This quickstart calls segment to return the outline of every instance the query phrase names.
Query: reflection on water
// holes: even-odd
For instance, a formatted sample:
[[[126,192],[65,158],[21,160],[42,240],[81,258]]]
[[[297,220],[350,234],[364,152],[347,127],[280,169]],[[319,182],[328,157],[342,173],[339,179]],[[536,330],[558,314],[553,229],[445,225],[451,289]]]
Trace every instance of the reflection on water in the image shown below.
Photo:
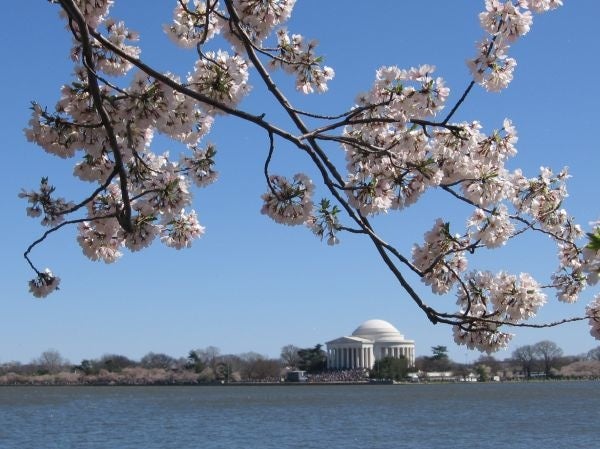
[[[349,386],[326,386],[102,387],[0,387],[0,449],[75,448],[79,449],[248,448],[256,449],[285,448],[428,448],[528,448],[600,448],[600,382],[537,382],[533,383]]]

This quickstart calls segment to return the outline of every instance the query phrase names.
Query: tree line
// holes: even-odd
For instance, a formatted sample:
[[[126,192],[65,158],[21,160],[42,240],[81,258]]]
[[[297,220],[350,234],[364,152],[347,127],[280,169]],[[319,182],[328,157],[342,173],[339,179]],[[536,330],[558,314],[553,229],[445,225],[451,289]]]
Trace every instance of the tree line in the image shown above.
[[[84,359],[78,364],[71,363],[56,350],[50,349],[28,363],[8,362],[0,364],[0,384],[185,384],[251,382],[279,382],[285,379],[286,373],[292,370],[305,371],[317,381],[364,381],[370,379],[405,380],[410,372],[422,377],[431,372],[451,372],[455,378],[475,374],[479,380],[488,380],[497,376],[503,379],[517,379],[575,377],[600,378],[600,346],[580,355],[564,355],[562,349],[554,342],[546,340],[532,345],[527,345],[516,348],[510,357],[503,360],[485,354],[472,363],[461,363],[450,359],[446,346],[439,345],[431,348],[431,355],[416,357],[414,367],[409,367],[406,359],[385,358],[377,361],[370,371],[356,370],[343,372],[328,370],[326,355],[320,344],[304,349],[291,344],[282,347],[279,358],[273,358],[254,352],[238,354],[222,354],[219,348],[214,346],[190,350],[186,356],[177,358],[163,353],[149,352],[137,361],[124,355],[106,354],[96,359]]]

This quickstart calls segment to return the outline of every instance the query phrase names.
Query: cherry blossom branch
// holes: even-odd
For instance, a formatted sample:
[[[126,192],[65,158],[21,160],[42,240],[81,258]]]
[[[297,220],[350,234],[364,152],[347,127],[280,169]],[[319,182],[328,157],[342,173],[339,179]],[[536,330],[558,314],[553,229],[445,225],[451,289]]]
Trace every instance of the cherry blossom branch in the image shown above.
[[[456,342],[486,350],[502,348],[511,336],[500,331],[501,326],[548,327],[580,318],[540,325],[526,323],[546,299],[536,281],[527,274],[516,275],[475,271],[465,274],[468,255],[483,247],[496,247],[530,229],[550,235],[560,249],[561,265],[566,273],[553,275],[554,283],[571,302],[583,253],[574,243],[579,231],[559,207],[566,194],[566,170],[554,177],[549,169],[543,169],[538,179],[528,180],[517,171],[508,179],[494,178],[504,171],[504,161],[515,153],[516,131],[507,118],[501,129],[486,137],[477,121],[462,125],[448,123],[464,103],[476,82],[490,90],[501,90],[511,81],[514,59],[505,57],[506,43],[529,31],[528,0],[515,3],[489,2],[479,21],[492,36],[478,45],[479,55],[470,62],[473,79],[441,123],[433,119],[444,107],[449,91],[441,78],[433,78],[434,66],[425,65],[405,71],[396,67],[380,67],[373,88],[359,97],[357,106],[342,114],[329,116],[296,109],[267,71],[267,63],[296,75],[296,88],[306,93],[325,90],[334,73],[314,55],[315,44],[304,45],[302,36],[278,31],[278,48],[270,49],[261,44],[276,26],[288,18],[293,2],[238,3],[234,0],[223,0],[227,12],[221,13],[218,0],[195,4],[192,10],[186,1],[177,0],[174,25],[166,29],[170,37],[187,48],[196,48],[199,58],[186,84],[174,75],[159,73],[138,58],[139,49],[123,43],[136,37],[120,23],[105,20],[109,4],[96,3],[81,13],[75,0],[58,0],[66,13],[84,68],[77,71],[84,88],[77,86],[60,101],[72,101],[74,122],[88,121],[90,102],[103,128],[89,122],[80,127],[50,116],[35,107],[28,137],[53,154],[70,158],[77,149],[84,149],[86,160],[76,165],[77,176],[101,184],[90,197],[76,205],[52,197],[53,188],[43,181],[39,192],[22,192],[29,202],[28,215],[44,215],[42,224],[52,224],[85,205],[92,206],[91,215],[108,211],[112,214],[71,221],[56,226],[30,246],[24,256],[39,276],[29,284],[34,295],[41,296],[57,288],[58,281],[49,270],[38,272],[28,258],[32,248],[64,225],[106,219],[93,225],[80,225],[80,243],[88,257],[111,262],[120,256],[120,245],[136,251],[148,245],[158,233],[167,245],[182,249],[204,232],[193,211],[188,215],[183,208],[191,204],[190,181],[202,187],[216,179],[213,145],[200,149],[197,144],[217,115],[231,115],[266,130],[270,142],[263,170],[269,192],[263,194],[263,212],[279,223],[307,226],[330,245],[336,244],[339,230],[367,236],[398,283],[432,323],[453,324]],[[425,244],[413,246],[412,261],[378,235],[368,217],[412,205],[426,190],[438,187],[475,209],[462,236],[449,234],[450,224],[439,219],[425,235]],[[304,173],[295,174],[293,182],[270,172],[277,136],[307,154],[332,202],[325,197],[317,208],[312,200],[313,182]],[[292,121],[292,132],[237,107],[248,90],[248,66],[253,67],[267,91]],[[404,276],[409,269],[437,294],[457,292],[459,312],[447,313],[429,306]],[[187,144],[191,153],[178,163],[149,151],[149,135],[157,130]],[[203,51],[204,43],[220,31],[239,53]],[[346,151],[347,175],[331,159],[324,142],[337,142]],[[120,89],[100,74],[124,75],[132,67],[138,67],[131,89]],[[600,297],[587,314],[600,324]],[[322,121],[311,130],[304,121],[305,117]],[[104,21],[109,32],[104,36],[95,29]],[[351,223],[350,227],[339,223],[339,212]],[[517,213],[510,215],[505,203],[512,203]],[[461,184],[464,196],[453,189]],[[587,264],[584,273],[596,273]],[[114,164],[105,148],[107,140]],[[538,4],[533,9],[553,8]],[[517,221],[525,226],[516,231]]]
[[[43,242],[48,236],[62,228],[69,225],[101,220],[109,218],[116,218],[118,214],[110,214],[108,215],[76,219],[65,221],[44,232],[41,237],[40,237],[29,245],[23,255],[26,260],[31,268],[36,272],[36,274],[40,275],[40,271],[34,266],[29,257],[30,252],[39,244]]]
[[[110,118],[103,105],[103,102],[94,68],[94,63],[88,31],[88,26],[82,13],[72,0],[59,0],[64,9],[70,17],[77,23],[84,61],[88,71],[88,80],[95,107],[100,117],[107,134],[108,139],[115,159],[115,167],[119,175],[123,207],[117,217],[122,227],[128,232],[132,232],[131,215],[131,207],[127,183],[127,173],[125,169],[121,153],[111,122]]]

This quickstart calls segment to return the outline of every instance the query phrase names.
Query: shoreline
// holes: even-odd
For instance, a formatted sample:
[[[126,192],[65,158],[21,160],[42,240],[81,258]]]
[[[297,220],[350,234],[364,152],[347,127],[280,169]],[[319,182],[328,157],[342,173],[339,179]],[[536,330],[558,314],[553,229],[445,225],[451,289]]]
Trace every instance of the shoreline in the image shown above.
[[[475,384],[501,384],[563,382],[599,382],[600,378],[574,378],[570,379],[564,378],[550,379],[512,380],[475,382],[467,381],[462,381],[402,382],[380,381],[373,382],[365,381],[335,382],[222,382],[209,382],[204,383],[183,382],[179,383],[175,382],[137,383],[111,382],[83,383],[0,383],[0,389],[3,387],[250,387],[302,387],[343,386],[376,386],[380,385],[391,386],[424,385]]]

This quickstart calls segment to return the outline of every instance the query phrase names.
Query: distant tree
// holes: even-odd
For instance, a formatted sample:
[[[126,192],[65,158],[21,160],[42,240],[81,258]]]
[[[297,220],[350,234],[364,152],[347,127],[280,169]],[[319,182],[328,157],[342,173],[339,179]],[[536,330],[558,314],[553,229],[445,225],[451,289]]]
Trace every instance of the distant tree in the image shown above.
[[[586,358],[589,360],[593,360],[600,361],[600,346],[598,346],[588,351]]]
[[[104,369],[110,372],[121,372],[125,368],[132,367],[136,366],[136,362],[123,355],[111,354],[107,354],[102,356],[98,362],[99,369]]]
[[[243,362],[242,375],[242,379],[253,380],[262,380],[274,378],[279,378],[281,370],[281,365],[280,361],[276,359],[272,359],[256,353],[247,353],[240,356]]]
[[[439,346],[434,346],[431,348],[432,352],[432,359],[435,360],[446,360],[449,358],[447,352],[448,354],[448,351],[447,347],[442,345],[437,345]]]
[[[197,349],[190,352],[190,356],[194,353],[194,360],[202,362],[203,365],[208,366],[214,369],[219,361],[220,349],[214,346],[207,346],[209,347]]]
[[[169,369],[173,368],[176,364],[176,359],[166,354],[150,352],[141,358],[140,362],[141,366],[145,368],[156,368]]]
[[[242,356],[233,354],[227,354],[225,355],[220,355],[218,358],[220,364],[224,364],[228,367],[226,372],[229,381],[240,381],[242,377],[242,372],[244,368],[245,363]]]
[[[438,345],[431,348],[432,352],[432,356],[426,356],[418,357],[415,361],[415,367],[420,370],[427,372],[441,371],[445,371],[449,370],[452,363],[448,356],[447,352],[448,350],[446,346]]]
[[[84,373],[86,375],[97,374],[99,371],[98,363],[88,359],[83,359],[80,364],[74,368]]]
[[[491,367],[485,364],[477,364],[475,368],[476,374],[477,372],[478,381],[482,382],[486,382],[490,379],[491,371]]]
[[[322,344],[318,344],[311,348],[307,348],[298,350],[299,361],[298,364],[298,369],[306,371],[310,373],[316,373],[324,371],[326,366],[326,355],[322,349]]]
[[[399,358],[389,357],[385,357],[375,361],[373,367],[370,371],[370,377],[373,378],[383,379],[400,380],[406,378],[408,371],[408,363],[407,359],[403,357]]]
[[[533,346],[533,351],[537,358],[539,358],[543,364],[544,370],[547,377],[551,377],[551,370],[555,362],[562,356],[563,352],[561,348],[554,342],[548,340],[544,340],[537,343]]]
[[[283,365],[290,368],[297,368],[300,358],[298,354],[300,348],[292,344],[281,347],[281,352],[280,357]]]
[[[206,367],[204,363],[200,358],[198,354],[195,350],[190,350],[188,356],[186,360],[186,369],[192,370],[197,373],[201,373]]]
[[[531,373],[536,360],[535,352],[533,346],[529,345],[525,345],[517,348],[514,350],[512,355],[513,359],[516,363],[519,363],[523,370],[524,375],[528,378],[531,378]]]
[[[217,362],[214,369],[215,380],[229,382],[229,379],[232,372],[231,366],[227,363],[225,362]]]
[[[454,375],[458,376],[464,380],[471,374],[472,370],[470,365],[464,364],[455,364],[452,366],[452,370],[454,374]]]
[[[201,382],[213,382],[215,379],[215,372],[212,368],[207,366],[198,374],[198,380]]]
[[[562,367],[560,371],[560,375],[565,377],[574,378],[581,378],[596,379],[600,378],[600,360],[590,359],[588,360],[577,361]]]
[[[495,373],[501,370],[501,363],[494,357],[490,355],[482,355],[474,362],[476,366],[477,365],[484,365],[490,368],[490,373]]]
[[[59,352],[53,349],[50,349],[43,352],[38,359],[33,362],[38,366],[38,371],[42,374],[54,374],[60,372],[69,362],[61,356]]]

